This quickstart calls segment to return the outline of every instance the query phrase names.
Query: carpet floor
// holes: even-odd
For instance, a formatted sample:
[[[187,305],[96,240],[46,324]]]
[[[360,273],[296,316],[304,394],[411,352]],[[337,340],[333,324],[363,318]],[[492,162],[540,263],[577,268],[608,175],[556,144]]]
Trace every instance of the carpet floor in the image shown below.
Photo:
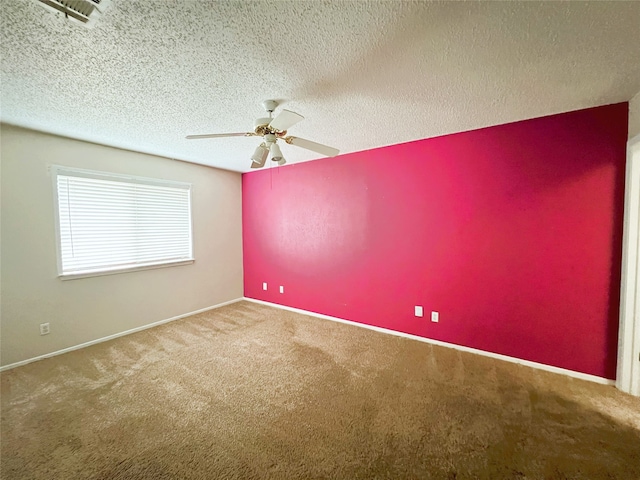
[[[0,477],[4,479],[398,479],[640,479],[640,400],[609,387],[437,346],[243,301],[118,339],[7,371],[1,374],[1,438]]]

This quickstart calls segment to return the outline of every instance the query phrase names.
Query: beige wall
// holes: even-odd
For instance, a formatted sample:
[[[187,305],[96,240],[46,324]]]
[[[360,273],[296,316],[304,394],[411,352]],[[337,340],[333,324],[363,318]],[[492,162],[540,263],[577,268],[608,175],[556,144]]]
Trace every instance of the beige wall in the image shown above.
[[[138,153],[111,148],[2,125],[0,147],[1,159],[1,352],[0,365],[6,365],[241,297],[243,293],[241,223],[241,174]],[[64,281],[57,279],[57,271],[52,180],[47,167],[52,164],[181,181],[193,183],[192,203],[195,264]],[[39,336],[39,323],[51,322],[51,334]]]
[[[640,135],[640,91],[629,102],[629,133],[628,138],[630,139],[636,136]]]

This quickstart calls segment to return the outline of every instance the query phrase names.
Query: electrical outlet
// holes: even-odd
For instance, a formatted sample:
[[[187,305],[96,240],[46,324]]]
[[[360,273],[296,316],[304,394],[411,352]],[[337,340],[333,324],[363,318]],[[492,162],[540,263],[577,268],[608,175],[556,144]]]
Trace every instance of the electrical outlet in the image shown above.
[[[267,282],[263,282],[263,290],[265,290],[266,292],[267,288]]]
[[[50,333],[50,325],[47,321],[47,323],[44,323],[40,324],[40,335],[46,335]]]
[[[421,306],[415,306],[414,312],[415,310],[415,316],[418,317],[423,317],[423,307]]]
[[[283,294],[284,292],[284,286],[280,286],[280,294]]]
[[[433,311],[431,313],[431,321],[436,323],[439,322],[439,312]]]

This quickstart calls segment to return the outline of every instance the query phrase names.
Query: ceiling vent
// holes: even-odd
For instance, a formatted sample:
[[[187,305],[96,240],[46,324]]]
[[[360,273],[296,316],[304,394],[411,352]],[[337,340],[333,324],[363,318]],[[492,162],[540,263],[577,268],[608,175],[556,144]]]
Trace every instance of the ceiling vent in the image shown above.
[[[101,15],[111,2],[111,0],[35,0],[41,5],[45,6],[48,10],[64,14],[66,18],[70,19],[90,28]]]

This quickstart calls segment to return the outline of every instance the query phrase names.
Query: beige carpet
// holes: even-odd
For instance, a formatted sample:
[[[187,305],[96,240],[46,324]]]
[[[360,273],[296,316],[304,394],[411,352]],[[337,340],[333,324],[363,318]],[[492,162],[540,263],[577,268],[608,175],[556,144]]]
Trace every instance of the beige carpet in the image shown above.
[[[244,302],[2,373],[1,479],[419,479],[640,479],[640,401],[615,389],[454,350]]]

